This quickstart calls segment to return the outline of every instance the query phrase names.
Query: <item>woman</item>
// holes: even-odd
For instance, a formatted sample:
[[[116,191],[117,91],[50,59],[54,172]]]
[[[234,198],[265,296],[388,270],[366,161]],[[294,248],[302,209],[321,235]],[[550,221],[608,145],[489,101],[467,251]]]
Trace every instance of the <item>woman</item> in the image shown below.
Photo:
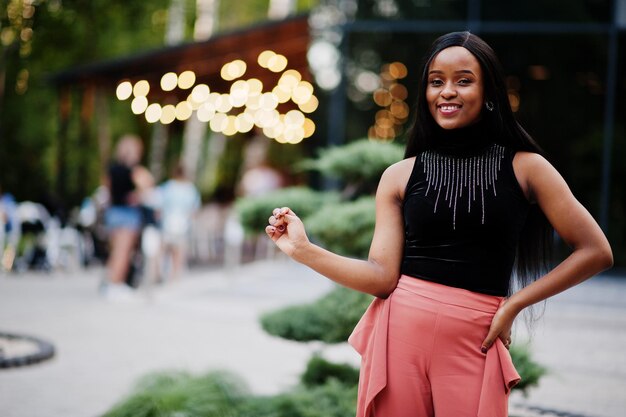
[[[466,31],[444,35],[435,41],[425,63],[419,90],[415,127],[409,139],[405,159],[389,167],[381,177],[376,196],[376,225],[368,260],[356,260],[338,256],[310,243],[298,216],[288,208],[275,209],[265,231],[284,253],[342,285],[377,296],[349,339],[362,356],[357,416],[407,417],[412,416],[460,417],[464,416],[507,417],[508,392],[520,380],[508,353],[513,321],[522,310],[579,283],[612,265],[612,253],[604,234],[584,207],[577,201],[558,172],[541,155],[539,148],[514,119],[507,97],[503,74],[494,52],[484,41]],[[547,273],[540,270],[550,243],[541,237],[550,235],[550,225],[574,251],[561,263]],[[521,285],[511,285],[512,266]]]
[[[109,166],[105,183],[110,193],[110,204],[105,213],[105,223],[109,237],[109,254],[107,262],[107,281],[102,288],[103,296],[113,300],[129,300],[133,298],[132,289],[126,283],[126,279],[129,269],[132,256],[135,250],[143,223],[142,212],[140,208],[142,193],[153,186],[153,178],[147,169],[140,165],[143,148],[142,142],[138,137],[131,135],[124,135],[116,144],[115,159]]]

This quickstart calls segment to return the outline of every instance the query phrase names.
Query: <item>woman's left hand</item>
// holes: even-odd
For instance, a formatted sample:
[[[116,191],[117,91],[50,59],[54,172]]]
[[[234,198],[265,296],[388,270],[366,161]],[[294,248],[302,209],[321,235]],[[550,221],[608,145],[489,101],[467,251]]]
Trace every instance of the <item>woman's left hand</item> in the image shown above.
[[[484,354],[490,348],[497,338],[500,338],[506,348],[509,349],[511,342],[511,329],[514,321],[518,313],[512,309],[510,305],[508,307],[506,299],[500,306],[494,316],[488,333],[481,346],[481,350]]]

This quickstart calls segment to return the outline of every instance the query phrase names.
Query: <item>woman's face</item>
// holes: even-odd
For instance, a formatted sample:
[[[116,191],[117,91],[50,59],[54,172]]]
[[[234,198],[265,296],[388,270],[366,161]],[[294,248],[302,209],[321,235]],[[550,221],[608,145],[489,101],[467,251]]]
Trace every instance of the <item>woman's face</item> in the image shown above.
[[[426,91],[426,99],[431,114],[438,125],[445,129],[455,129],[471,125],[479,120],[484,102],[484,91],[481,67],[477,59],[465,47],[456,46],[445,49],[438,53],[432,61],[428,69],[428,79]]]

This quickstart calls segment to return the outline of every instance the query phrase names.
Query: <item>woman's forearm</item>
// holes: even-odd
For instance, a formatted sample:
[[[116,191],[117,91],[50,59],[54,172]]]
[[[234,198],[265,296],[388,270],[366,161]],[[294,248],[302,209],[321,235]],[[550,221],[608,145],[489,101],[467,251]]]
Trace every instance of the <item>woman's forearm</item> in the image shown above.
[[[386,298],[396,286],[400,271],[387,271],[384,266],[371,259],[367,260],[355,259],[338,255],[309,242],[296,250],[292,255],[293,259],[309,267],[333,281],[343,286],[379,297]]]
[[[508,301],[509,307],[513,307],[519,312],[529,306],[544,300],[578,284],[600,272],[611,267],[613,263],[612,253],[608,246],[605,248],[589,247],[576,250],[566,259],[547,274],[531,284],[512,295]]]

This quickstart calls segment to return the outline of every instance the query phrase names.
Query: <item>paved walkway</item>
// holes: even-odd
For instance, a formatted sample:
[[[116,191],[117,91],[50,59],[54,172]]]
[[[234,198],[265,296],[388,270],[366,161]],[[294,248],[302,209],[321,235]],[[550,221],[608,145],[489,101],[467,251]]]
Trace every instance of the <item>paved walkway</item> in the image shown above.
[[[312,352],[320,348],[320,343],[302,344],[271,337],[264,333],[258,323],[258,314],[286,305],[313,300],[330,289],[332,285],[308,269],[288,260],[255,262],[234,270],[193,270],[180,282],[157,288],[150,299],[130,304],[105,302],[96,295],[96,288],[103,271],[95,269],[73,273],[8,275],[0,276],[0,331],[33,335],[53,342],[58,352],[52,360],[27,367],[0,370],[0,417],[97,417],[128,393],[138,377],[150,371],[176,369],[199,373],[215,369],[226,369],[240,375],[256,394],[273,394],[293,386]],[[527,399],[515,394],[511,401],[516,416],[535,415],[606,417],[623,417],[626,403],[626,279],[598,277],[556,298],[548,304],[544,317],[535,327],[532,349],[536,360],[548,366],[551,372]],[[358,363],[358,357],[345,343],[323,350],[329,359]],[[517,343],[526,338],[522,324],[517,326]]]

